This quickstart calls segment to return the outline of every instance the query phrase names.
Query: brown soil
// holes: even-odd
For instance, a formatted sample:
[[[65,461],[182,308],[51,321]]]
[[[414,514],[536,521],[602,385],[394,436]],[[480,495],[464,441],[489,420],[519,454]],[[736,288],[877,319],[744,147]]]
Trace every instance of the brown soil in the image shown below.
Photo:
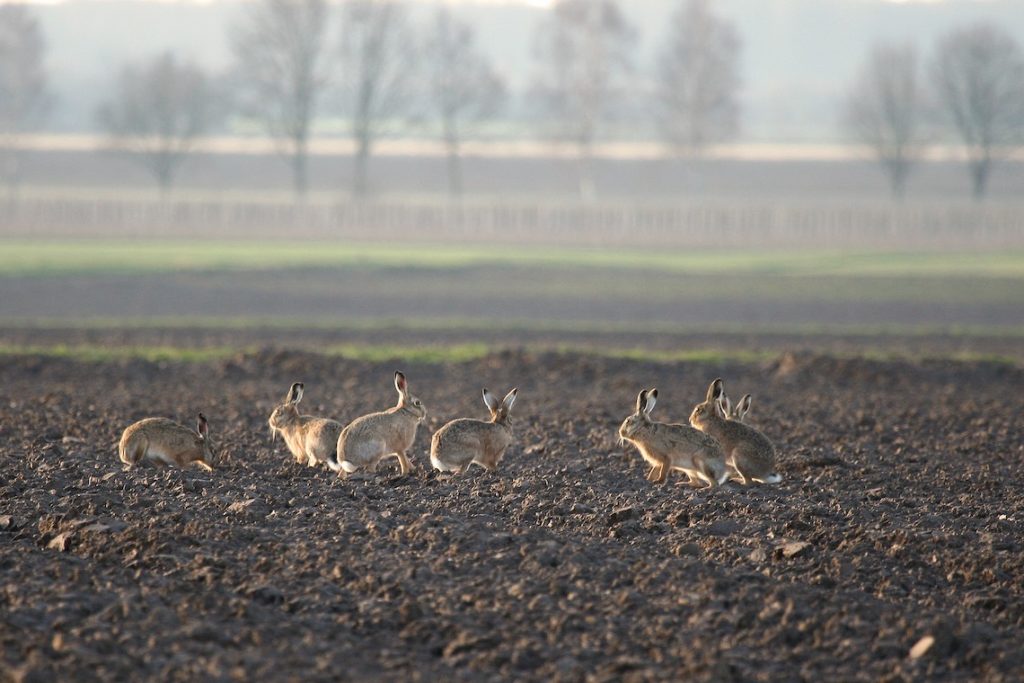
[[[789,354],[768,365],[657,364],[558,354],[502,353],[467,364],[403,366],[412,387],[431,413],[416,442],[414,475],[400,478],[391,464],[372,475],[341,481],[326,470],[298,466],[267,434],[266,417],[293,380],[306,382],[305,409],[344,420],[393,403],[392,365],[360,363],[299,352],[266,351],[208,365],[131,361],[97,364],[30,357],[0,359],[0,679],[23,680],[685,680],[1018,680],[1024,665],[1024,507],[1022,426],[1024,370],[997,364],[875,362]],[[646,483],[641,458],[614,438],[641,387],[659,386],[658,419],[682,421],[716,375],[731,394],[754,393],[751,420],[778,444],[783,484],[695,491],[673,475],[663,487]],[[517,443],[495,474],[476,469],[462,478],[427,471],[428,434],[450,418],[485,413],[478,391],[484,385],[501,392],[518,385]],[[124,472],[113,448],[122,428],[145,415],[164,415],[188,422],[203,409],[220,451],[216,472],[146,468]],[[934,641],[918,659],[909,652],[928,635]]]

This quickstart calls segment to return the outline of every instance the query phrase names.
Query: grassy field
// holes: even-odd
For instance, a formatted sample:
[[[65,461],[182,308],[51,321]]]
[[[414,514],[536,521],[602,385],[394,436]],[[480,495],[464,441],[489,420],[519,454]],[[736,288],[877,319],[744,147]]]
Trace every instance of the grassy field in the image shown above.
[[[0,355],[42,354],[88,360],[127,358],[190,361],[215,359],[266,346],[303,349],[370,361],[397,358],[429,362],[473,359],[498,348],[579,350],[622,357],[670,360],[766,360],[787,349],[815,349],[830,353],[904,357],[1021,358],[1016,349],[1024,335],[1024,252],[940,253],[852,253],[836,251],[663,251],[360,244],[201,242],[19,242],[0,242]]]
[[[917,252],[903,253],[844,252],[828,250],[788,251],[744,250],[685,251],[681,250],[576,249],[561,247],[394,245],[373,244],[240,242],[122,242],[90,241],[75,242],[7,241],[0,243],[0,275],[37,276],[102,273],[145,273],[190,270],[200,271],[309,268],[376,268],[399,267],[438,269],[491,265],[561,268],[638,269],[671,273],[743,275],[879,277],[972,277],[1024,279],[1024,251],[1001,251],[970,253]]]

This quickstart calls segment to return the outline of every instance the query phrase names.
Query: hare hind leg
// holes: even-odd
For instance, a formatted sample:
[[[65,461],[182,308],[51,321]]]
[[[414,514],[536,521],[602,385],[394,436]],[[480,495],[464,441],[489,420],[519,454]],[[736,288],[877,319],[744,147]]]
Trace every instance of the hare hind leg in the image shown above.
[[[145,459],[148,448],[148,439],[140,435],[140,438],[130,439],[126,443],[122,442],[119,446],[119,453],[120,459],[128,469],[132,469]]]
[[[395,455],[398,460],[400,468],[400,475],[406,475],[413,469],[405,451],[396,451]]]

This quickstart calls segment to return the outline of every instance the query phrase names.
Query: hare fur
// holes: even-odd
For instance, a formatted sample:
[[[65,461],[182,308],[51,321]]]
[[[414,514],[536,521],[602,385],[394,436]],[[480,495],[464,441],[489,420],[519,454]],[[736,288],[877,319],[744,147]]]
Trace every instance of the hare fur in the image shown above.
[[[680,470],[688,476],[691,483],[703,482],[709,487],[715,487],[725,482],[728,476],[720,445],[714,439],[688,425],[653,422],[650,417],[658,396],[657,388],[640,392],[637,398],[636,411],[623,422],[618,432],[621,439],[635,445],[643,457],[652,466],[646,478],[653,483],[664,483],[670,469]]]
[[[138,421],[125,429],[119,443],[119,458],[129,469],[143,462],[164,466],[170,465],[184,468],[194,463],[209,471],[213,470],[211,464],[214,458],[213,447],[209,437],[208,424],[204,415],[200,413],[197,420],[197,430],[193,430],[169,419],[160,417],[148,418]]]
[[[484,387],[483,399],[491,415],[490,421],[463,418],[448,422],[432,436],[430,459],[434,468],[443,471],[464,473],[473,462],[489,471],[495,470],[506,450],[513,442],[512,422],[509,414],[517,395],[517,389],[513,389],[500,401]]]
[[[408,459],[408,451],[414,442],[418,426],[426,417],[426,410],[421,400],[410,394],[405,376],[400,372],[395,372],[395,386],[399,396],[398,404],[387,410],[362,416],[354,420],[342,430],[337,441],[337,460],[343,476],[362,470],[373,470],[382,458],[393,455],[397,457],[403,475],[411,471],[411,464]]]

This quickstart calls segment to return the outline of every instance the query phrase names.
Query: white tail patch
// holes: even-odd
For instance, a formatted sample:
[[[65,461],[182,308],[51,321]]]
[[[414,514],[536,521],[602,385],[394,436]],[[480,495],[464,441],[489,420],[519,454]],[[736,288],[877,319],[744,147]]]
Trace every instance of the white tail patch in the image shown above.
[[[782,476],[776,473],[774,473],[767,476],[762,479],[752,479],[758,483],[767,484],[774,484],[778,483],[782,481]]]
[[[352,463],[346,460],[345,460],[340,463],[340,468],[346,472],[346,473],[351,474],[357,471],[358,467]]]
[[[436,469],[441,472],[449,472],[456,471],[460,468],[456,466],[451,466],[444,463],[438,459],[435,455],[431,454],[430,459],[432,466]]]

